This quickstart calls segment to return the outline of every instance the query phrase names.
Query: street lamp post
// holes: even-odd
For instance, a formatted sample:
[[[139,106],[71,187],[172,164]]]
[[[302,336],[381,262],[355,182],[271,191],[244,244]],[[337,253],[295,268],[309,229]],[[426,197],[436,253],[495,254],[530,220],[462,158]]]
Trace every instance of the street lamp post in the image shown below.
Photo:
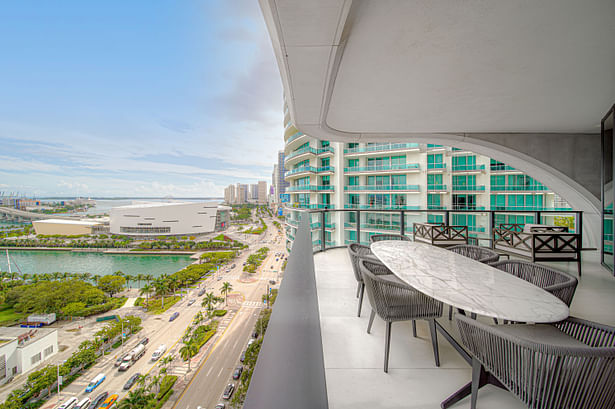
[[[58,403],[59,405],[60,399],[60,389],[61,383],[60,372],[59,370],[61,365],[67,361],[65,360],[60,362],[59,362],[57,366],[57,387]]]

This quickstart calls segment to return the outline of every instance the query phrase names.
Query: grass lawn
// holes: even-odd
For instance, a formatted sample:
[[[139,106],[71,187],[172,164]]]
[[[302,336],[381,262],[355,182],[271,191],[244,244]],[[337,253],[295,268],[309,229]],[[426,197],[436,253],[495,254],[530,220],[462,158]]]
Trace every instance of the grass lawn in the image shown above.
[[[25,318],[27,314],[15,312],[13,308],[5,304],[0,304],[0,326],[12,325],[16,323]]]
[[[182,298],[179,296],[168,296],[164,298],[164,309],[161,305],[163,300],[159,299],[150,299],[147,305],[147,311],[151,314],[160,314],[164,312],[179,301]],[[145,305],[145,303],[142,304]]]

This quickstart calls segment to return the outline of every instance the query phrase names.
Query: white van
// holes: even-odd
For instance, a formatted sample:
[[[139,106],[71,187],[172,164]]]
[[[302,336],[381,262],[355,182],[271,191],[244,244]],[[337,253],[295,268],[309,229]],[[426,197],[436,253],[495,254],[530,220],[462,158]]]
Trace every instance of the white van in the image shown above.
[[[78,398],[74,397],[72,397],[68,399],[68,400],[58,407],[58,409],[70,409],[74,407],[77,403],[78,402]]]
[[[153,352],[151,360],[154,361],[158,360],[166,351],[166,345],[162,344]]]
[[[88,408],[91,403],[91,399],[89,398],[85,398],[76,405],[74,409],[88,409]]]

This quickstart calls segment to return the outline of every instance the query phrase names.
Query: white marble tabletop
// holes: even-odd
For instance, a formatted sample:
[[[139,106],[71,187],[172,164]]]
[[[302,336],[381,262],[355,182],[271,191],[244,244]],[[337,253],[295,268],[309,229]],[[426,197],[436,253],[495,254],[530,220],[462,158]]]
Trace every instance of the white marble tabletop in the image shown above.
[[[466,311],[500,319],[523,322],[540,323],[556,322],[568,318],[569,310],[565,303],[543,289],[503,271],[450,251],[424,243],[404,241],[381,241],[371,244],[371,250],[394,274],[414,288],[438,300]]]

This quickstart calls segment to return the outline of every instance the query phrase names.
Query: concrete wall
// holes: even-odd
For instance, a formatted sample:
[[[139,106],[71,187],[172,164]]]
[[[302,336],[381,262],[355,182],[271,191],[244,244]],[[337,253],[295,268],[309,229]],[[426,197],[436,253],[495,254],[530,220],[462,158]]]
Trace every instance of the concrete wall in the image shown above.
[[[29,371],[40,365],[53,356],[58,353],[58,346],[57,329],[45,335],[38,335],[33,342],[29,343],[24,346],[17,347],[17,353],[18,373],[24,373]],[[39,353],[41,354],[41,360],[32,364],[32,357]],[[52,347],[53,351],[49,354],[45,356],[45,348]]]
[[[41,221],[33,221],[32,223],[35,230],[36,234],[49,235],[73,235],[92,234],[92,226],[75,224],[57,223],[52,223]]]
[[[0,360],[4,360],[5,364],[5,370],[0,373],[0,384],[5,382],[13,373],[13,368],[18,368],[16,348],[17,350],[17,339],[12,339],[6,341],[0,345]]]

